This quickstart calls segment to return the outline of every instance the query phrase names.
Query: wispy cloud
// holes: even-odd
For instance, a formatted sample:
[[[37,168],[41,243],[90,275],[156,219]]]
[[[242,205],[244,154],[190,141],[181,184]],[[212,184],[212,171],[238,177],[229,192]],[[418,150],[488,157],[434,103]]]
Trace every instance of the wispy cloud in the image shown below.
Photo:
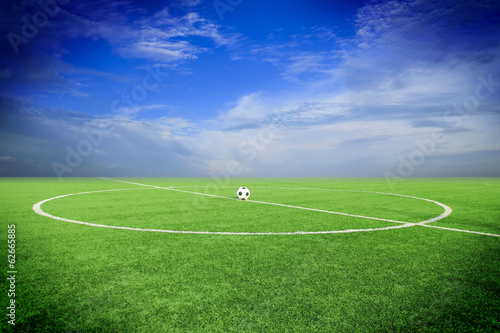
[[[208,175],[226,168],[228,161],[239,161],[243,171],[240,175],[282,176],[381,176],[415,148],[415,141],[428,139],[435,133],[447,136],[416,175],[443,175],[432,170],[448,170],[450,175],[461,175],[469,167],[469,175],[498,175],[500,79],[500,45],[496,30],[500,25],[500,5],[486,1],[374,1],[360,9],[355,17],[356,35],[342,38],[332,27],[305,27],[301,33],[280,28],[267,33],[266,41],[251,41],[200,15],[201,2],[197,0],[179,0],[153,12],[135,7],[128,1],[70,3],[45,27],[44,34],[30,42],[17,58],[2,43],[0,83],[23,96],[22,87],[30,86],[39,95],[70,94],[86,99],[84,75],[129,83],[123,95],[120,87],[110,92],[109,103],[116,97],[127,108],[110,115],[108,104],[99,116],[39,106],[29,102],[28,98],[2,98],[0,118],[0,166],[5,174],[13,175],[29,170],[39,170],[34,175],[53,175],[52,161],[65,162],[68,147],[76,149],[89,132],[113,126],[113,130],[103,131],[103,139],[71,175]],[[222,49],[229,52],[223,56],[233,61],[227,67],[229,73],[250,63],[258,70],[274,69],[273,84],[246,85],[243,78],[236,94],[226,85],[219,104],[210,106],[214,111],[197,114],[170,99],[179,90],[150,90],[148,98],[132,105],[123,102],[123,96],[141,90],[138,79],[75,66],[64,63],[65,41],[79,38],[103,40],[117,59],[133,63],[141,70],[150,64],[160,68],[179,68]],[[481,100],[477,110],[466,115],[442,116],[465,104],[469,96],[475,96],[480,76],[492,84],[480,92],[491,94]],[[185,99],[196,98],[196,93],[217,81],[219,72],[211,75],[200,74],[197,78],[204,79]],[[5,12],[11,17],[20,12],[11,4]],[[206,66],[223,63],[221,58],[212,57]],[[19,22],[9,19],[13,24],[10,29],[20,29]],[[466,161],[471,157],[477,159],[473,164]]]
[[[321,174],[328,174],[327,169],[343,170],[345,175],[352,174],[347,169],[378,177],[395,166],[400,156],[407,155],[416,147],[415,142],[428,139],[436,132],[448,138],[436,148],[432,159],[440,160],[440,167],[455,175],[457,156],[482,156],[482,165],[477,174],[496,174],[489,160],[496,160],[500,140],[496,128],[500,120],[493,110],[498,110],[500,67],[500,45],[493,30],[497,29],[500,6],[481,2],[440,3],[420,1],[408,2],[388,1],[367,5],[360,10],[356,18],[357,34],[352,39],[342,39],[329,32],[325,35],[326,45],[332,46],[331,50],[306,50],[298,45],[297,36],[284,43],[272,43],[280,37],[275,34],[269,36],[271,43],[260,47],[256,45],[250,52],[263,56],[262,60],[271,62],[281,70],[283,78],[300,83],[297,93],[278,97],[264,91],[259,94],[250,94],[239,99],[238,104],[219,117],[228,133],[212,131],[203,134],[226,155],[247,165],[247,170],[265,170],[274,175],[273,169],[300,170],[316,170]],[[451,113],[468,98],[473,97],[479,84],[478,77],[491,75],[497,83],[488,99],[481,102],[478,112],[463,117],[459,126],[444,115]],[[268,131],[275,115],[286,115],[287,124],[273,131],[272,139],[264,144],[256,139]],[[247,144],[252,138],[257,141],[255,159],[245,162],[245,155],[238,151],[236,142]],[[421,175],[432,175],[432,167],[421,168]],[[477,40],[477,36],[483,28],[487,37]]]
[[[330,52],[318,52],[314,53],[310,52],[302,52],[302,53],[289,57],[284,67],[283,77],[286,79],[298,82],[310,82],[313,80],[324,80],[331,77],[332,67],[337,61],[338,57]]]
[[[396,1],[392,1],[373,2],[359,9],[355,19],[357,31],[354,37],[342,37],[337,35],[334,30],[328,27],[316,27],[305,29],[301,34],[287,35],[280,31],[272,32],[267,43],[256,43],[250,50],[250,54],[258,55],[262,61],[272,62],[281,72],[284,78],[300,83],[329,84],[333,87],[340,86],[349,91],[376,91],[380,92],[415,89],[415,94],[421,93],[422,89],[443,91],[458,80],[472,82],[479,72],[498,72],[500,47],[496,37],[500,23],[500,7],[497,3],[478,1]],[[462,90],[469,90],[468,86],[462,86]]]
[[[246,57],[253,57],[257,56],[261,61],[269,62],[275,65],[282,73],[283,78],[296,82],[309,82],[319,78],[324,79],[323,75],[328,74],[339,57],[335,52],[337,38],[333,30],[328,27],[312,27],[299,34],[286,35],[283,31],[278,30],[268,35],[268,40],[265,44],[257,43],[251,46]]]
[[[71,171],[63,172],[63,176],[79,176],[120,175],[129,176],[147,174],[160,176],[173,175],[183,176],[201,174],[205,163],[198,158],[198,154],[185,144],[186,138],[181,134],[173,134],[193,126],[190,122],[179,118],[163,118],[157,121],[109,118],[66,111],[43,108],[5,98],[1,98],[0,135],[2,142],[0,149],[0,172],[5,176],[28,174],[38,176],[58,176],[52,165],[56,162],[67,166]],[[72,161],[78,165],[68,164],[68,158]],[[73,157],[78,154],[79,158]]]
[[[132,36],[126,37],[122,37],[122,41],[113,40],[117,51],[122,57],[143,58],[158,62],[168,62],[195,59],[199,53],[209,51],[205,47],[194,44],[190,39],[192,37],[202,37],[213,42],[215,46],[225,45],[231,42],[231,36],[226,36],[220,32],[218,26],[201,17],[197,13],[191,12],[179,17],[175,17],[171,15],[168,9],[164,9],[150,18],[143,19],[137,22],[138,28],[133,32]]]
[[[363,88],[372,87],[381,82],[393,82],[392,88],[397,89],[399,84],[402,89],[406,82],[418,79],[418,72],[422,73],[424,78],[430,73],[437,71],[449,75],[460,74],[462,78],[471,79],[470,72],[499,68],[495,64],[498,60],[499,46],[494,31],[499,23],[498,15],[492,13],[500,13],[499,6],[491,3],[466,1],[460,2],[445,1],[441,2],[421,1],[405,2],[389,1],[365,6],[359,10],[356,19],[358,30],[355,38],[344,43],[355,46],[341,51],[344,62],[340,73],[350,88]],[[477,39],[478,34],[485,38]],[[433,82],[427,79],[427,83]]]
[[[68,41],[84,38],[106,41],[111,47],[113,53],[127,59],[141,59],[156,65],[168,64],[173,69],[179,64],[196,59],[199,54],[210,51],[214,48],[231,45],[237,41],[239,36],[233,33],[222,32],[220,26],[202,17],[196,11],[172,15],[168,6],[151,15],[143,13],[128,1],[87,1],[83,2],[72,2],[65,6],[60,6],[57,12],[36,36],[18,45],[19,53],[14,52],[11,43],[0,43],[0,69],[0,86],[9,86],[10,91],[21,91],[20,86],[29,86],[48,93],[67,93],[77,96],[84,97],[81,87],[76,86],[68,77],[76,77],[80,80],[85,77],[95,75],[113,80],[121,80],[117,76],[100,71],[77,67],[63,61],[61,56],[68,52],[64,45]],[[19,6],[14,4],[6,5],[0,16],[5,23],[0,26],[0,33],[5,36],[12,32],[22,36],[23,20],[17,19],[27,13],[40,11],[39,5],[33,1],[28,1]],[[173,5],[191,9],[197,5],[198,1],[178,1]]]
[[[182,8],[182,9],[186,8],[190,8],[195,7],[201,4],[202,2],[202,0],[173,0],[171,6],[173,7]]]
[[[0,156],[0,161],[7,162],[13,162],[17,160],[17,158],[10,156]]]

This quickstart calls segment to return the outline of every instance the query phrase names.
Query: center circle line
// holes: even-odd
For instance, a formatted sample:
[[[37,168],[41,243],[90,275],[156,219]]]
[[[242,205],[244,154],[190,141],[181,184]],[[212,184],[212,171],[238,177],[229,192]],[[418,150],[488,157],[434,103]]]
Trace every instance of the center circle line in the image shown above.
[[[422,222],[415,223],[378,218],[330,211],[282,204],[251,200],[249,202],[279,206],[333,214],[391,222],[398,223],[402,225],[378,228],[360,229],[333,230],[327,231],[306,231],[284,232],[228,232],[206,231],[189,231],[175,230],[151,229],[113,226],[93,223],[69,219],[63,217],[55,216],[44,211],[41,207],[46,202],[70,196],[102,192],[108,192],[124,190],[132,190],[161,189],[173,191],[220,198],[237,200],[233,198],[196,192],[181,190],[173,186],[165,187],[130,182],[112,179],[102,178],[100,179],[109,180],[143,186],[146,188],[122,189],[117,189],[90,191],[70,194],[66,194],[43,200],[33,205],[34,213],[57,220],[97,227],[127,230],[173,233],[192,234],[240,235],[294,235],[346,233],[396,229],[418,225],[433,222],[443,218],[451,214],[451,208],[438,202],[428,199],[396,194],[379,192],[329,189],[301,188],[299,189],[318,190],[329,190],[344,191],[366,193],[382,194],[406,197],[428,201],[439,205],[445,208],[445,212],[439,216]]]

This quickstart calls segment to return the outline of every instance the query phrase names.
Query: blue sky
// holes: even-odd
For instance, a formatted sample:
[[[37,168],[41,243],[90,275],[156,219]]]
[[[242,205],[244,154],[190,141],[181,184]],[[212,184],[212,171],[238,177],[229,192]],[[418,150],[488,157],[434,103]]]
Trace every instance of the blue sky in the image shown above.
[[[224,178],[228,176],[355,176],[384,177],[393,181],[415,176],[500,176],[500,4],[496,1],[417,0],[357,1],[257,1],[243,0],[107,1],[46,0],[2,3],[0,61],[0,176],[196,176]]]

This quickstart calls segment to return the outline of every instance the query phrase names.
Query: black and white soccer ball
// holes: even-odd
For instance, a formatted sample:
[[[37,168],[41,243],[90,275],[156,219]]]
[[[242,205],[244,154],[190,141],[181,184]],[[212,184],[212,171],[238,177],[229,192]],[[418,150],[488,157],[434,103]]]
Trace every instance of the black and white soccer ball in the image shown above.
[[[239,200],[247,200],[249,198],[250,194],[250,192],[248,188],[244,187],[240,187],[237,191],[237,193],[236,193]]]

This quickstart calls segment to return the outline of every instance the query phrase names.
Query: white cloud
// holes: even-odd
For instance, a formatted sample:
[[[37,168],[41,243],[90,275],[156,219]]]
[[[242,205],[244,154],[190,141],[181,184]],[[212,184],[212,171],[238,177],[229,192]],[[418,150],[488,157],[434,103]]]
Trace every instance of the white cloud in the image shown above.
[[[53,176],[57,175],[52,166],[55,161],[70,168],[72,172],[64,172],[62,176],[97,176],[105,174],[109,175],[138,176],[142,175],[163,176],[175,175],[179,176],[202,175],[206,163],[198,158],[198,153],[190,149],[186,144],[186,136],[179,132],[187,130],[193,126],[188,120],[177,118],[162,118],[157,121],[153,121],[99,117],[72,112],[39,108],[33,105],[28,105],[1,98],[3,112],[0,116],[0,138],[2,142],[0,149],[0,155],[9,158],[0,160],[9,163],[2,165],[2,175],[17,175],[22,172],[26,175]],[[73,157],[68,165],[68,154],[78,153],[80,158]],[[108,165],[114,165],[113,171],[108,170]],[[23,111],[28,108],[32,108],[27,112]]]
[[[285,35],[282,30],[277,31],[269,35],[266,44],[255,44],[250,47],[247,57],[251,57],[258,56],[260,61],[269,62],[276,66],[282,73],[283,78],[296,82],[305,82],[309,83],[319,78],[324,79],[324,74],[329,74],[332,65],[339,57],[334,51],[337,38],[332,28],[328,27],[312,27],[299,34]]]
[[[188,120],[183,118],[169,117],[163,117],[155,120],[154,122],[163,126],[170,132],[176,133],[177,135],[186,134],[186,131],[196,131],[197,125]]]
[[[2,51],[2,62],[8,65],[9,69],[0,73],[0,83],[10,90],[15,92],[18,84],[52,94],[61,94],[65,93],[78,97],[88,97],[76,83],[88,79],[89,75],[124,81],[122,77],[84,68],[78,68],[63,61],[63,56],[69,51],[64,48],[65,42],[85,38],[89,38],[95,41],[102,39],[108,42],[114,54],[124,58],[144,59],[156,65],[167,65],[171,68],[195,59],[202,53],[211,52],[214,48],[232,45],[238,41],[239,35],[232,33],[222,32],[220,26],[194,12],[171,15],[167,6],[154,14],[145,13],[139,8],[132,6],[129,1],[88,1],[84,2],[73,2],[67,6],[61,6],[58,13],[43,28],[43,33],[39,33],[26,44],[18,45],[22,50],[17,55],[12,49],[10,43],[3,43],[0,47]],[[0,26],[0,32],[5,36],[11,32],[21,33],[23,21],[19,19],[11,21],[10,17],[23,17],[31,9],[35,12],[41,9],[34,3],[21,6],[7,6],[5,11],[0,15],[11,23]],[[198,1],[179,1],[175,4],[191,8],[199,2]]]
[[[178,17],[171,15],[167,8],[156,13],[153,17],[145,18],[136,22],[137,28],[129,30],[128,36],[122,32],[117,39],[116,36],[109,40],[111,44],[115,46],[116,50],[122,57],[131,58],[139,58],[151,60],[157,62],[172,62],[196,59],[198,54],[209,51],[206,47],[199,46],[191,40],[191,37],[203,37],[213,42],[214,47],[224,45],[231,44],[236,39],[235,35],[225,34],[219,31],[219,26],[216,25],[201,17],[198,13],[190,12]]]
[[[338,37],[329,27],[316,27],[306,30],[302,34],[282,37],[273,32],[273,39],[265,45],[254,45],[249,52],[260,56],[262,61],[271,62],[281,71],[284,78],[298,83],[323,89],[351,91],[386,93],[404,90],[404,96],[399,99],[416,99],[411,94],[420,95],[424,89],[436,97],[440,92],[460,94],[471,90],[479,73],[500,73],[500,44],[497,37],[500,20],[500,4],[495,2],[446,0],[440,1],[422,0],[402,1],[391,0],[380,2],[373,2],[359,9],[355,18],[357,33],[351,38]]]
[[[152,104],[148,105],[137,105],[133,107],[129,106],[124,107],[120,108],[116,108],[116,112],[119,114],[118,118],[124,119],[125,118],[132,119],[136,117],[140,113],[144,114],[149,111],[153,111],[158,110],[165,111],[176,110],[179,108],[173,105],[165,104]]]
[[[250,125],[256,125],[257,122],[261,121],[264,116],[266,115],[267,111],[265,107],[259,99],[261,92],[257,92],[244,96],[240,97],[237,102],[235,107],[232,108],[228,111],[222,114],[218,119],[222,120],[223,126],[228,127],[234,127]]]
[[[175,0],[173,1],[172,2],[172,7],[183,8],[189,8],[199,6],[197,5],[201,4],[202,0]]]
[[[334,62],[335,56],[326,52],[315,53],[309,52],[304,52],[297,55],[292,56],[288,59],[288,63],[285,66],[283,77],[293,81],[299,81],[303,80],[310,81],[312,76],[315,79],[324,79],[326,75],[330,76],[332,62]]]
[[[13,162],[17,160],[17,158],[10,156],[0,156],[0,161],[5,162]]]
[[[482,54],[497,55],[489,58],[492,62],[498,56],[499,44],[494,32],[499,20],[491,14],[500,10],[499,4],[476,1],[403,1],[392,1],[369,4],[359,10],[356,19],[358,31],[353,41],[357,47],[343,51],[346,69],[351,71],[351,75],[364,74],[364,80],[385,80],[384,75],[396,75],[415,68],[430,69],[446,69],[450,71],[458,71],[457,66],[467,64],[471,67],[483,65],[489,67],[487,63],[478,61],[478,56]]]
[[[358,32],[352,40],[342,40],[329,29],[312,29],[301,36],[293,36],[282,43],[251,47],[246,56],[257,56],[276,65],[282,72],[284,78],[296,80],[301,86],[295,90],[250,92],[237,98],[234,104],[209,121],[206,130],[181,116],[146,120],[147,112],[170,107],[162,104],[147,105],[127,111],[135,117],[113,119],[114,129],[85,161],[97,172],[114,165],[114,175],[209,175],[210,171],[223,171],[231,159],[240,162],[244,170],[240,175],[295,176],[327,175],[334,176],[382,176],[384,171],[393,169],[400,156],[406,156],[417,147],[415,141],[429,139],[434,132],[447,134],[447,140],[439,144],[433,157],[440,160],[441,168],[451,168],[469,156],[481,156],[486,160],[499,152],[498,89],[489,100],[483,101],[477,113],[462,120],[462,124],[454,128],[452,123],[443,120],[443,113],[474,94],[478,84],[477,75],[495,74],[494,80],[499,81],[499,41],[494,38],[477,40],[460,28],[464,24],[473,30],[483,28],[485,34],[492,33],[488,23],[477,22],[477,14],[495,5],[487,2],[446,2],[447,6],[438,7],[432,2],[418,1],[409,2],[387,1],[382,3],[374,2],[360,10],[357,19]],[[180,62],[195,58],[208,49],[193,42],[191,37],[202,37],[216,46],[232,44],[235,40],[220,31],[220,27],[191,12],[174,18],[167,9],[128,25],[121,15],[94,20],[79,18],[73,27],[68,27],[67,37],[96,36],[106,39],[120,56],[146,59],[156,62]],[[110,119],[71,114],[43,117],[45,111],[33,109],[22,115],[28,119],[25,130],[15,126],[21,133],[14,137],[4,131],[0,156],[17,158],[8,164],[21,163],[25,152],[30,150],[40,152],[37,158],[49,165],[52,160],[64,161],[66,144],[74,147],[83,139],[82,124],[89,130],[100,128]],[[319,39],[329,41],[316,50],[306,48],[308,42],[318,43]],[[490,174],[498,174],[497,164],[483,164]],[[245,60],[244,51],[233,55],[233,59]],[[75,174],[92,174],[82,167]],[[277,30],[272,40],[280,40]],[[470,10],[455,8],[470,5]],[[16,119],[5,124],[21,123]],[[429,169],[425,175],[433,175]]]

